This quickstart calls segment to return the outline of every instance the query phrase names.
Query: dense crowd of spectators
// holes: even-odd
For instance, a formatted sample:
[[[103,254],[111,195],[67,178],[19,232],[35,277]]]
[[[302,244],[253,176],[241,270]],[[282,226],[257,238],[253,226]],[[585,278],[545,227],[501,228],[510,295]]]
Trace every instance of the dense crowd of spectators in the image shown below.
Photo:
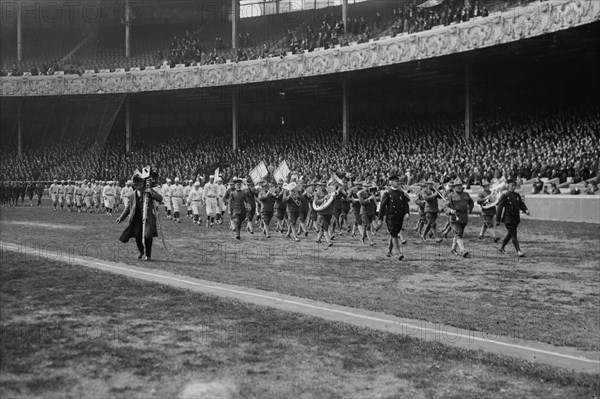
[[[340,7],[326,10],[319,24],[304,24],[288,30],[275,45],[269,44],[255,40],[248,31],[240,33],[237,38],[237,51],[232,51],[231,47],[224,44],[222,37],[217,37],[214,43],[202,36],[200,29],[186,32],[173,38],[167,52],[157,49],[156,55],[157,66],[169,65],[173,68],[176,64],[195,65],[220,64],[229,60],[236,62],[284,55],[288,52],[297,53],[305,51],[313,51],[318,48],[328,49],[337,46],[346,46],[353,42],[362,43],[383,35],[395,36],[404,33],[413,33],[430,29],[436,26],[467,21],[472,18],[481,16],[485,18],[489,13],[486,4],[491,2],[484,0],[470,2],[466,6],[464,0],[449,0],[427,8],[415,3],[405,4],[390,10],[374,10],[372,15],[362,15],[350,17],[345,21],[340,17],[341,11]],[[53,65],[38,64],[32,65],[25,63],[4,65],[0,70],[0,75],[5,76],[10,73],[14,76],[21,76],[25,70],[34,75],[52,74],[60,69],[67,74],[82,74],[87,69],[98,69],[91,65],[75,65],[54,63]],[[501,3],[503,8],[509,8],[522,3],[516,0]],[[124,66],[116,64],[113,69]]]
[[[184,35],[174,37],[170,45],[168,58],[174,63],[179,64],[192,63],[201,58],[202,54],[201,37],[198,29],[194,31],[186,31]]]
[[[135,169],[148,164],[153,165],[163,177],[195,178],[210,174],[219,166],[225,179],[235,176],[247,176],[250,170],[263,160],[271,171],[285,160],[293,171],[309,180],[327,178],[334,173],[358,180],[373,180],[383,183],[391,170],[408,176],[408,183],[432,179],[443,183],[459,176],[470,185],[510,177],[526,180],[539,175],[565,182],[569,176],[577,182],[600,176],[600,110],[596,108],[562,111],[541,111],[486,117],[476,121],[473,138],[466,140],[462,124],[458,120],[440,119],[436,120],[370,121],[353,125],[349,146],[343,148],[341,130],[336,126],[316,125],[293,128],[258,126],[240,132],[240,150],[232,151],[228,129],[206,128],[167,135],[136,132],[133,152],[125,155],[124,138],[113,133],[105,144],[81,140],[75,143],[49,139],[37,148],[28,148],[23,156],[16,156],[12,141],[2,148],[0,180],[40,180],[89,178],[123,180],[129,177]]]

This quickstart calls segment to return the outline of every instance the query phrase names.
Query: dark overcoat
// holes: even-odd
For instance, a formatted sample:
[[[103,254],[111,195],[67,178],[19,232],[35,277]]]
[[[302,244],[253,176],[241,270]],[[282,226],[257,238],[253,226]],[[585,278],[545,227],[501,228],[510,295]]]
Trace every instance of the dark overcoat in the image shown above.
[[[128,225],[119,238],[123,243],[127,243],[130,238],[134,238],[136,234],[136,231],[141,231],[141,226],[142,220],[135,220],[134,216],[137,209],[137,191],[135,191],[129,195],[129,206],[125,207],[120,217],[119,218],[121,221],[130,216]],[[147,215],[148,217],[145,228],[144,237],[146,239],[157,237],[158,235],[156,224],[156,218],[154,211],[155,206],[154,201],[158,203],[162,201],[162,196],[155,191],[151,189],[150,196],[148,203]],[[140,223],[140,226],[136,226],[136,223]]]

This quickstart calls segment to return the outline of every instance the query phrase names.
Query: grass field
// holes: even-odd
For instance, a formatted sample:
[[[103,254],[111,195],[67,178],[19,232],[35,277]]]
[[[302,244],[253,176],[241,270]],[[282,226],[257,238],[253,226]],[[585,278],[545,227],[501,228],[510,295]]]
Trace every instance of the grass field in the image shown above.
[[[377,246],[370,247],[347,235],[336,238],[336,245],[328,249],[313,242],[314,234],[298,243],[287,241],[277,235],[268,240],[260,234],[243,234],[241,242],[236,242],[225,225],[212,228],[198,227],[185,220],[179,225],[160,218],[168,252],[164,249],[160,239],[155,239],[153,262],[140,262],[134,259],[137,252],[134,243],[122,244],[117,239],[125,225],[115,225],[114,219],[102,214],[82,214],[52,211],[48,208],[17,208],[0,209],[0,240],[38,248],[46,252],[59,251],[134,264],[213,281],[229,283],[401,316],[481,331],[492,337],[496,334],[514,337],[515,342],[537,341],[595,351],[600,349],[600,306],[599,225],[525,220],[519,230],[521,245],[528,256],[520,259],[515,257],[513,248],[507,247],[509,255],[499,255],[491,239],[481,242],[476,239],[480,218],[472,217],[466,233],[466,244],[472,255],[468,260],[450,256],[448,240],[440,245],[420,242],[412,231],[414,216],[408,221],[408,243],[405,248],[406,261],[401,262],[385,257],[385,233],[376,235]]]
[[[600,393],[597,376],[570,373],[503,357],[447,347],[435,342],[424,342],[408,337],[393,335],[247,305],[53,261],[13,260],[0,263],[2,343],[0,347],[0,396],[4,398],[25,397],[103,397],[176,397],[191,382],[209,381],[221,383],[233,398],[317,398],[378,397],[444,398],[590,398]]]

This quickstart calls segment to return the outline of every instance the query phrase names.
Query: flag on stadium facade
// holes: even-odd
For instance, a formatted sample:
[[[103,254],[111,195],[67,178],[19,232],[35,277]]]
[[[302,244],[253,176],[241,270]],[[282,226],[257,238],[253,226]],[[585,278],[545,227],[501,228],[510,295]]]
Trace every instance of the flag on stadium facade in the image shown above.
[[[250,171],[250,176],[255,184],[256,184],[266,177],[268,175],[268,171],[266,166],[264,162],[262,162]]]
[[[273,173],[273,176],[277,182],[280,179],[286,181],[288,174],[289,176],[290,170],[285,160],[279,166]]]

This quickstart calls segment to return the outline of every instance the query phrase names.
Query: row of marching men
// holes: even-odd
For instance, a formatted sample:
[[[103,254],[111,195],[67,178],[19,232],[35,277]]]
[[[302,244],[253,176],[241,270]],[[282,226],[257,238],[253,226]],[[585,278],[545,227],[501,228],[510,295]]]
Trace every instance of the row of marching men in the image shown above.
[[[360,213],[375,215],[377,205],[374,196],[372,201],[365,198],[364,204],[360,204],[357,194],[365,187],[371,187],[373,195],[377,192],[377,187],[369,183],[358,182],[354,184],[318,182],[302,184],[294,179],[288,184],[281,180],[276,183],[270,183],[264,180],[257,184],[253,183],[251,179],[243,180],[234,177],[227,186],[223,184],[222,179],[211,175],[208,182],[202,186],[201,182],[182,181],[178,178],[168,180],[157,190],[163,196],[164,211],[168,219],[180,224],[184,213],[198,225],[203,225],[203,216],[206,216],[206,227],[211,227],[216,224],[222,224],[225,211],[231,215],[230,226],[233,230],[240,230],[242,222],[246,222],[246,231],[254,235],[254,223],[258,222],[263,234],[267,237],[271,238],[270,221],[276,219],[276,231],[283,233],[286,238],[299,241],[299,236],[306,236],[311,229],[317,231],[316,222],[317,218],[313,206],[314,196],[321,186],[327,192],[334,193],[331,229],[324,235],[329,245],[330,239],[336,235],[335,230],[343,228],[355,235],[357,228],[366,239],[362,227]],[[352,226],[348,225],[348,214],[353,208],[357,222]],[[237,215],[241,213],[243,207],[244,218],[240,219]],[[242,190],[244,198],[237,193]]]
[[[453,238],[450,250],[453,255],[468,257],[470,252],[465,248],[463,236],[475,203],[469,194],[464,191],[464,184],[459,178],[449,183],[441,193],[431,181],[425,182],[413,201],[403,187],[398,176],[391,175],[389,179],[389,185],[383,189],[372,182],[346,182],[336,178],[330,180],[303,184],[293,178],[289,184],[279,180],[276,184],[263,181],[255,187],[249,179],[247,183],[240,179],[234,179],[223,195],[223,201],[231,216],[231,229],[235,231],[236,239],[240,239],[241,224],[246,220],[248,232],[253,233],[252,221],[256,215],[264,235],[270,238],[270,221],[276,217],[276,229],[289,239],[300,241],[299,236],[307,236],[311,228],[317,231],[316,243],[322,243],[323,237],[327,246],[332,246],[337,227],[341,236],[346,228],[354,237],[357,229],[363,243],[374,245],[372,235],[381,228],[384,218],[390,235],[387,256],[392,256],[393,248],[406,243],[403,233],[403,221],[410,213],[409,202],[414,202],[420,211],[416,229],[422,240],[433,238],[438,244],[452,232]],[[496,226],[503,222],[508,231],[497,251],[504,255],[506,246],[511,240],[519,257],[523,256],[517,237],[517,227],[520,222],[520,212],[530,213],[516,189],[516,182],[510,179],[492,191],[488,182],[483,182],[483,191],[478,195],[477,202],[482,210],[481,216],[483,221],[478,238],[483,241],[486,230],[491,229],[495,243],[501,239],[496,232]],[[447,216],[446,224],[438,237],[436,221],[439,212]],[[353,214],[354,224],[350,226],[348,220],[349,213]],[[398,247],[399,259],[404,257]],[[441,210],[439,206],[440,199],[443,204]]]
[[[305,184],[293,177],[289,184],[283,181],[271,182],[264,180],[255,185],[251,179],[243,180],[234,177],[227,186],[223,184],[222,180],[211,175],[208,182],[203,186],[198,182],[185,181],[185,186],[177,177],[172,182],[169,178],[159,191],[163,198],[164,211],[168,219],[180,223],[184,212],[197,225],[203,225],[203,213],[206,217],[206,226],[211,227],[215,224],[222,224],[225,212],[230,214],[230,228],[235,231],[235,238],[240,239],[242,224],[246,223],[245,230],[253,235],[256,222],[265,237],[271,238],[271,222],[275,220],[275,230],[290,240],[299,241],[302,236],[306,237],[311,230],[317,233],[317,242],[322,243],[323,238],[328,246],[334,245],[332,240],[339,234],[351,233],[354,238],[358,233],[362,242],[374,245],[372,236],[376,231],[376,216],[379,208],[380,188],[371,182],[347,182],[340,179],[327,181],[315,181]],[[355,221],[351,225],[348,220],[348,214],[353,214]],[[325,201],[327,206],[320,208]]]
[[[98,213],[105,212],[108,216],[119,210],[119,205],[127,201],[130,193],[133,192],[131,180],[123,187],[116,181],[107,181],[91,179],[78,181],[72,180],[54,180],[48,189],[48,195],[52,202],[53,210],[57,211],[60,207],[60,211]]]

